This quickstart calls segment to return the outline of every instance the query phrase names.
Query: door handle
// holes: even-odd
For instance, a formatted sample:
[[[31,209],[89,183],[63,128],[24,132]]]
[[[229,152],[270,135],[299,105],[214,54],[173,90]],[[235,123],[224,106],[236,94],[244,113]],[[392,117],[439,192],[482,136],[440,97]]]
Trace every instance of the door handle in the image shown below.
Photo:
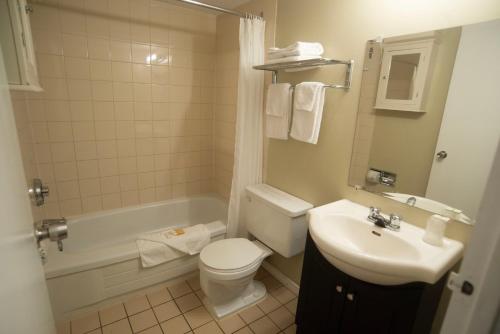
[[[442,150],[443,151],[440,151],[436,154],[437,158],[438,161],[445,160],[443,159],[447,158],[447,154],[448,155],[446,151]]]
[[[346,298],[348,299],[346,300],[353,301],[354,301],[355,297],[355,294],[353,293],[347,293]]]

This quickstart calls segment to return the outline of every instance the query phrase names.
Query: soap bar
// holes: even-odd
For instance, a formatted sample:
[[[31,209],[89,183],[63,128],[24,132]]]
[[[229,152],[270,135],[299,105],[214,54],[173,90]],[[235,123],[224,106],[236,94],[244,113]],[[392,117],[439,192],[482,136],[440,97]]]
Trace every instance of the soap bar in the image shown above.
[[[165,232],[165,236],[168,238],[169,237],[179,236],[180,235],[185,234],[185,232],[183,228],[177,228],[175,229],[169,230]]]
[[[449,220],[449,218],[439,215],[435,214],[430,217],[427,222],[427,225],[425,233],[423,237],[423,241],[429,244],[436,246],[443,246],[443,239],[446,227],[446,224]]]

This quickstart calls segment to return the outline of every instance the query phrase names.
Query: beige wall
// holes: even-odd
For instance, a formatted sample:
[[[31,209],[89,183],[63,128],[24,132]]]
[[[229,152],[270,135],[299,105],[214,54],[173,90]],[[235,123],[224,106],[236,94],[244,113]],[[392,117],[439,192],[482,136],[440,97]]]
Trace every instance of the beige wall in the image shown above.
[[[392,110],[374,110],[375,120],[369,163],[369,167],[392,172],[397,174],[396,184],[394,188],[381,185],[369,188],[378,191],[390,191],[425,196],[429,175],[434,158],[434,153],[440,128],[457,49],[460,38],[461,27],[439,31],[436,38],[430,72],[422,108],[424,112],[420,113]]]
[[[216,37],[216,78],[214,118],[215,135],[215,188],[218,194],[227,199],[230,194],[234,156],[235,127],[238,77],[239,53],[239,18],[225,14],[217,16]],[[277,0],[253,0],[238,8],[238,10],[258,15],[262,14],[266,21],[265,48],[274,46],[275,35],[276,13]],[[266,74],[266,83],[270,84],[270,74]]]
[[[215,64],[215,15],[196,10],[170,5],[160,1],[140,0],[61,0],[57,6],[49,2],[35,4],[31,20],[40,77],[44,93],[17,94],[16,113],[19,129],[31,128],[31,136],[21,132],[23,153],[29,171],[28,178],[37,175],[49,184],[51,192],[48,202],[43,208],[45,216],[56,217],[138,204],[212,191],[213,173],[213,107]],[[148,56],[153,54],[158,58],[148,61]]]
[[[385,211],[398,212],[408,221],[423,227],[429,214],[417,209],[411,208],[363,191],[357,191],[347,185],[351,153],[352,149],[361,81],[365,42],[380,35],[386,37],[440,29],[494,19],[500,17],[500,3],[495,0],[483,0],[474,2],[449,0],[438,2],[430,0],[403,2],[396,0],[375,1],[367,0],[352,1],[326,0],[303,1],[299,0],[279,0],[278,5],[276,45],[281,47],[298,40],[309,41],[319,41],[326,47],[325,55],[342,59],[354,58],[355,64],[352,89],[348,92],[337,90],[328,90],[326,98],[324,115],[318,145],[311,145],[291,140],[285,141],[269,140],[267,179],[268,183],[318,205],[323,204],[343,198],[347,198],[365,205],[378,205]],[[334,66],[316,71],[281,75],[280,81],[318,81],[329,82],[342,81],[345,68]],[[301,257],[286,259],[275,255],[269,260],[297,283],[300,279]],[[457,223],[451,223],[447,230],[447,235],[463,241],[467,240],[471,227]]]

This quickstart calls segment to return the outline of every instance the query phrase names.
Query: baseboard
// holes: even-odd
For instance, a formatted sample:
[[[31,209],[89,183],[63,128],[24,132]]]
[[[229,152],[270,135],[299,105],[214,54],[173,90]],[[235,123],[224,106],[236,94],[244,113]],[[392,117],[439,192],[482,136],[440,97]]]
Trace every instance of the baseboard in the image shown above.
[[[270,262],[264,261],[263,260],[262,267],[265,269],[273,276],[285,286],[293,292],[298,295],[299,291],[299,285],[285,275],[274,266],[269,263]]]

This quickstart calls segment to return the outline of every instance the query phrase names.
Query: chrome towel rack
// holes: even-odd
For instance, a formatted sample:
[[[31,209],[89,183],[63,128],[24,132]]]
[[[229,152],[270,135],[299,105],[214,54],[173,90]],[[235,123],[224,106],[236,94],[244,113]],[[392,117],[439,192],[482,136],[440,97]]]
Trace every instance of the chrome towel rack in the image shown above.
[[[340,60],[325,58],[318,58],[316,59],[312,59],[296,61],[268,64],[253,66],[253,68],[259,70],[272,71],[272,83],[278,83],[278,72],[281,70],[302,68],[311,67],[319,67],[331,65],[346,65],[346,71],[345,80],[343,85],[337,84],[325,84],[324,87],[329,88],[343,89],[348,90],[351,86],[352,75],[354,60]]]

